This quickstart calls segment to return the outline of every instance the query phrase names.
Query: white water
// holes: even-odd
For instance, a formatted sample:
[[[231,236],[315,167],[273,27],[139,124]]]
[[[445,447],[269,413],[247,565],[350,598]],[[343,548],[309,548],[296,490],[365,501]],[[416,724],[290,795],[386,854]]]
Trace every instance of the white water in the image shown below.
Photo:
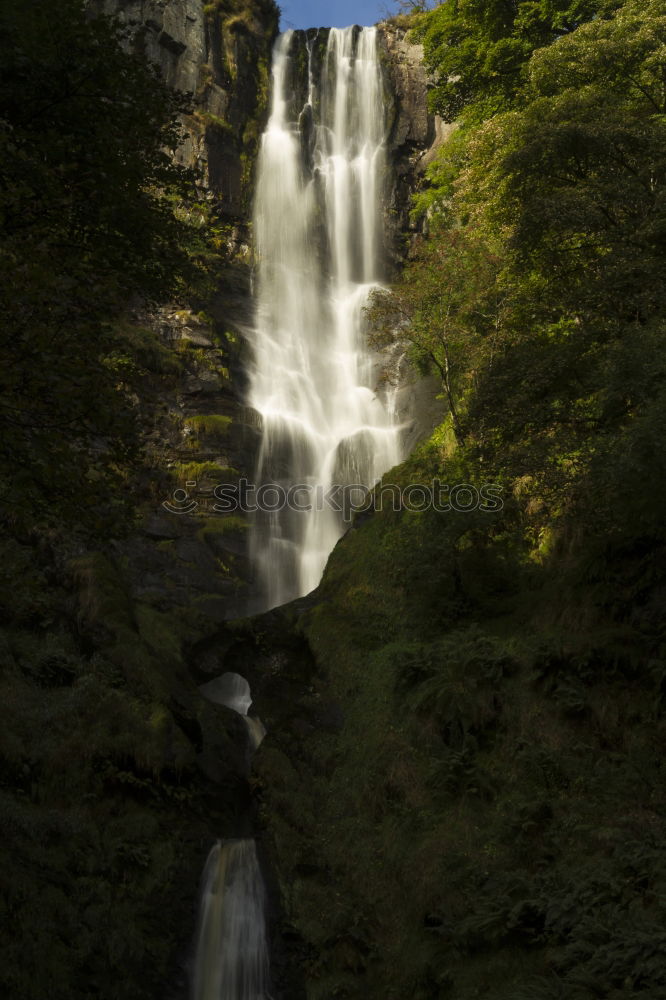
[[[385,114],[376,28],[331,29],[320,73],[314,72],[310,42],[309,94],[305,108],[296,107],[291,90],[293,80],[294,32],[280,35],[274,51],[271,113],[260,151],[254,220],[257,257],[257,308],[254,362],[250,372],[249,404],[262,415],[263,434],[255,483],[277,483],[286,488],[307,485],[311,501],[335,484],[373,486],[381,475],[400,460],[399,430],[388,403],[376,386],[377,374],[363,337],[363,306],[381,277],[382,215],[385,180]],[[318,585],[329,554],[346,527],[341,514],[317,502],[310,512],[285,509],[256,517],[251,546],[263,606],[270,608],[309,592]],[[296,500],[306,507],[308,494],[301,490]],[[313,122],[312,142],[308,148],[308,121]]]
[[[246,679],[237,673],[227,672],[199,687],[201,694],[209,700],[218,704],[222,704],[236,712],[243,718],[248,734],[251,749],[256,750],[267,733],[259,717],[248,715],[252,700],[250,686]]]
[[[191,996],[192,1000],[269,1000],[269,958],[265,926],[265,893],[253,839],[218,842],[211,850],[204,870],[199,917],[199,924]]]
[[[254,841],[250,839],[217,841],[208,855],[202,881],[195,955],[192,969],[191,1000],[269,1000],[269,957],[265,920],[265,892]],[[266,733],[260,719],[248,715],[252,700],[250,686],[245,678],[235,672],[227,672],[201,686],[198,690],[210,701],[224,705],[240,714],[246,723],[251,749],[256,750]]]

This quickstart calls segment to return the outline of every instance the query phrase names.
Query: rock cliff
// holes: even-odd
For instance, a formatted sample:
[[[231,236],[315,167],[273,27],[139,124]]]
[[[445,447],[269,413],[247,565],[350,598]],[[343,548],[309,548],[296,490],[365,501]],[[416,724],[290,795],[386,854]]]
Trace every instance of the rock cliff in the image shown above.
[[[387,80],[390,120],[389,149],[392,156],[394,172],[394,186],[389,208],[398,224],[396,234],[398,238],[413,229],[409,218],[410,198],[422,181],[425,170],[432,161],[440,144],[453,127],[428,110],[427,94],[430,82],[423,61],[423,46],[410,41],[408,32],[393,21],[386,21],[380,26]],[[399,263],[404,254],[404,242],[396,245],[395,263]]]
[[[91,9],[115,16],[125,31],[124,44],[155,65],[167,82],[191,95],[178,159],[198,169],[201,198],[207,200],[224,262],[215,264],[215,288],[206,301],[165,302],[155,309],[133,300],[111,318],[124,352],[112,361],[119,382],[127,365],[132,367],[131,400],[143,432],[146,459],[137,476],[119,483],[106,506],[112,508],[125,490],[138,517],[130,537],[109,541],[106,520],[96,526],[96,542],[82,540],[66,520],[58,532],[3,541],[4,599],[0,651],[3,702],[12,709],[3,728],[0,792],[4,846],[0,868],[7,922],[0,992],[27,1000],[138,1000],[156,997],[179,1000],[185,997],[199,875],[214,838],[250,835],[254,804],[242,724],[234,713],[201,697],[196,686],[226,668],[246,673],[264,700],[267,724],[275,732],[311,722],[285,719],[285,710],[307,696],[311,666],[307,643],[299,638],[260,637],[248,624],[219,625],[244,609],[245,523],[238,516],[220,517],[210,510],[212,486],[252,471],[257,434],[244,410],[244,325],[249,317],[251,264],[248,227],[254,157],[266,114],[270,50],[277,27],[277,8],[268,0],[203,4],[203,0],[90,0]],[[301,947],[289,948],[290,927],[274,921],[275,999],[297,1000],[303,971]],[[69,4],[31,4],[31,10],[48,7],[55,27],[81,8],[77,0]],[[100,113],[96,154],[103,179],[107,152],[113,140]],[[334,725],[335,712],[315,711],[312,726]],[[25,112],[20,73],[13,83],[17,114]],[[91,66],[104,67],[109,52],[99,47]],[[53,121],[54,135],[64,144],[70,134]],[[79,68],[70,45],[61,45],[66,59]],[[40,65],[41,46],[34,44],[33,64]],[[59,351],[69,351],[69,341],[58,338]],[[168,500],[179,514],[163,509]]]
[[[277,29],[277,10],[271,0],[222,0],[204,5],[202,0],[95,0],[96,8],[116,16],[126,30],[127,44],[156,66],[168,84],[191,95],[192,109],[183,119],[185,137],[177,155],[181,161],[198,169],[204,196],[210,201],[230,251],[223,271],[216,276],[217,290],[202,316],[190,303],[167,304],[156,315],[135,317],[151,326],[180,363],[180,376],[157,385],[140,403],[148,450],[155,465],[148,516],[139,536],[117,548],[125,561],[134,596],[182,618],[191,618],[192,604],[204,612],[203,634],[221,619],[241,614],[246,610],[250,568],[245,557],[245,526],[242,519],[214,517],[212,488],[253,474],[258,437],[256,421],[244,406],[245,326],[251,322],[249,225],[255,159],[268,108],[270,52]],[[442,136],[442,123],[427,111],[427,80],[420,46],[409,43],[404,30],[387,21],[380,29],[384,55],[392,187],[387,203],[390,266],[398,267],[405,251],[410,197]],[[441,410],[430,385],[408,379],[399,397],[401,413],[414,422],[409,447],[433,425]],[[177,488],[187,491],[193,510],[176,517],[161,506]],[[304,54],[306,37],[317,59],[325,50],[326,28],[302,32]],[[293,80],[295,100],[302,103],[307,95],[307,62],[304,58],[299,79]]]
[[[217,0],[204,4],[202,0],[93,0],[93,8],[115,17],[126,28],[128,45],[158,68],[168,85],[192,96],[192,113],[184,118],[186,138],[178,154],[180,161],[200,168],[203,184],[215,199],[216,207],[222,216],[239,223],[246,222],[250,203],[251,171],[266,109],[271,45],[278,28],[278,9],[272,0]]]
[[[237,670],[249,677],[271,731],[283,732],[277,746],[290,750],[288,732],[316,727],[334,731],[339,724],[334,706],[308,703],[311,665],[307,644],[268,627],[221,624],[246,612],[249,577],[243,518],[216,516],[213,511],[212,487],[252,475],[258,439],[256,426],[244,407],[245,325],[251,321],[249,229],[253,166],[267,111],[270,52],[277,28],[277,9],[271,0],[248,0],[244,5],[224,0],[203,5],[202,0],[95,0],[95,8],[116,16],[126,30],[127,44],[154,64],[170,85],[191,95],[193,107],[183,119],[185,137],[177,155],[182,162],[198,169],[202,193],[210,202],[230,252],[211,301],[204,303],[168,303],[148,314],[139,305],[130,310],[129,321],[156,333],[166,353],[163,370],[148,375],[138,404],[149,461],[141,501],[143,518],[134,536],[113,544],[108,555],[128,603],[152,624],[151,640],[161,656],[162,634],[168,625],[174,668],[167,662],[169,709],[185,734],[197,777],[211,796],[217,787],[222,804],[218,812],[199,816],[188,834],[170,941],[178,937],[183,943],[169,997],[182,996],[196,890],[194,873],[211,838],[233,833],[249,816],[249,788],[243,762],[232,759],[233,723],[224,709],[201,706],[195,686],[225,670]],[[441,135],[443,127],[426,109],[427,80],[418,47],[410,44],[401,30],[388,24],[382,27],[394,185],[387,218],[392,234],[390,260],[399,267],[409,229],[409,199]],[[300,932],[292,931],[279,914],[284,883],[271,889],[274,909],[275,996],[293,999],[301,995],[298,980],[307,957]],[[410,386],[405,405],[415,407],[415,390]]]
[[[166,371],[149,380],[138,404],[148,460],[143,493],[144,520],[136,536],[115,546],[117,557],[123,560],[133,599],[144,601],[183,620],[201,613],[200,628],[205,633],[212,622],[241,612],[245,605],[245,525],[241,518],[214,518],[212,489],[252,472],[257,432],[243,408],[243,339],[239,331],[249,321],[251,264],[249,228],[254,163],[267,112],[270,53],[278,25],[278,10],[272,0],[92,0],[93,11],[115,17],[124,30],[127,47],[154,65],[166,83],[190,96],[190,109],[182,118],[183,139],[176,158],[196,171],[199,186],[226,250],[223,267],[214,275],[215,290],[206,303],[168,303],[150,315],[140,306],[129,310],[128,322],[152,330],[172,357]],[[171,505],[179,517],[162,507],[179,487],[189,494],[187,503]]]
[[[387,203],[386,224],[389,235],[387,264],[394,272],[400,268],[411,243],[417,234],[417,227],[410,217],[412,197],[424,182],[426,170],[453,126],[443,121],[440,116],[429,111],[427,98],[430,81],[423,60],[423,46],[410,40],[408,31],[392,19],[379,25],[383,48],[389,120],[388,146],[392,164],[392,187]],[[443,408],[437,379],[432,376],[424,377],[408,371],[402,377],[396,399],[398,417],[406,426],[404,446],[407,454],[441,421]]]

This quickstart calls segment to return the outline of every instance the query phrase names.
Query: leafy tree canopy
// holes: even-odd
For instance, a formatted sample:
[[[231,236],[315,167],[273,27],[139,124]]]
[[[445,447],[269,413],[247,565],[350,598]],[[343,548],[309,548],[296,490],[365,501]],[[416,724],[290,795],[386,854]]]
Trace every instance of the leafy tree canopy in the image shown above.
[[[126,383],[114,360],[122,346],[113,328],[114,319],[133,302],[166,298],[195,279],[196,193],[193,175],[173,162],[172,152],[179,142],[178,114],[186,109],[185,101],[162,84],[156,72],[126,51],[119,28],[107,19],[90,15],[81,0],[26,0],[22,4],[0,0],[0,37],[3,54],[0,76],[0,508],[7,521],[57,520],[102,527],[100,501],[111,510],[113,484],[119,485],[137,449]]]
[[[523,108],[492,119],[477,130],[468,147],[469,160],[457,183],[457,198],[481,231],[503,235],[507,264],[503,280],[512,288],[513,335],[522,345],[515,351],[507,346],[505,374],[511,369],[512,392],[496,370],[484,380],[495,417],[514,438],[522,437],[526,412],[548,439],[551,458],[557,456],[557,428],[566,428],[570,447],[600,448],[599,435],[610,440],[627,421],[638,421],[642,405],[650,405],[662,367],[653,354],[654,336],[663,329],[665,292],[664,271],[666,220],[663,190],[666,177],[666,133],[663,116],[663,54],[666,41],[666,7],[661,1],[648,5],[630,0],[613,19],[594,21],[535,54],[529,64]],[[629,344],[641,363],[627,366]],[[542,360],[548,361],[540,379]]]
[[[646,469],[666,484],[658,442],[665,429],[657,401],[662,396],[666,236],[666,143],[663,65],[666,51],[666,4],[661,0],[634,0],[601,8],[551,4],[485,5],[449,1],[419,21],[432,68],[461,99],[461,119],[428,172],[428,183],[416,199],[415,217],[427,218],[427,235],[413,247],[411,263],[394,290],[393,308],[411,313],[401,327],[423,361],[433,348],[453,375],[445,389],[456,437],[496,472],[530,484],[526,501],[544,522],[573,512],[606,537],[624,529],[622,511],[632,510],[632,530],[662,533],[657,489],[649,489]],[[496,77],[482,78],[471,37],[486,54],[508,33],[528,39],[511,86],[500,94]],[[444,24],[461,30],[457,44],[451,35],[443,51],[432,48],[435,28]],[[437,313],[451,289],[458,289],[444,329]],[[526,23],[547,25],[543,35],[525,34]],[[450,253],[455,244],[475,247],[473,256]],[[463,81],[477,80],[463,96]],[[624,501],[616,505],[609,483]],[[651,463],[637,461],[652,449]],[[460,79],[451,81],[455,63]]]
[[[524,81],[526,65],[533,51],[575,30],[578,26],[612,7],[612,0],[462,0],[448,0],[423,18],[417,30],[424,44],[426,59],[437,72],[438,81],[431,94],[432,107],[448,120],[453,120],[474,103],[478,114],[484,117],[505,107],[516,98]]]

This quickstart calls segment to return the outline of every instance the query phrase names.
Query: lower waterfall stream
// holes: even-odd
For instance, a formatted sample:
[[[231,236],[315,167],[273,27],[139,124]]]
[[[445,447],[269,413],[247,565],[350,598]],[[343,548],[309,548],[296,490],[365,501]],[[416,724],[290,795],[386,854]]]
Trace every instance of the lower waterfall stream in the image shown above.
[[[254,486],[277,495],[278,503],[259,507],[252,525],[250,553],[258,589],[253,611],[273,608],[312,591],[319,583],[329,554],[345,529],[344,511],[324,501],[329,490],[371,488],[401,457],[401,428],[396,420],[391,392],[378,387],[379,371],[364,340],[364,306],[382,278],[384,200],[387,187],[386,113],[377,28],[349,28],[305,33],[288,31],[277,38],[273,57],[271,109],[259,156],[253,228],[257,258],[256,312],[249,377],[249,404],[261,417],[262,437]],[[210,851],[204,872],[190,1000],[270,1000],[264,887],[253,839],[219,841]],[[241,676],[228,673],[201,687],[201,694],[238,712],[245,719],[251,751],[257,748],[265,732],[260,721],[247,715],[251,702],[249,685]],[[307,94],[303,93],[303,72],[307,66]]]
[[[242,838],[216,842],[208,855],[202,880],[196,943],[191,980],[190,1000],[269,1000],[269,956],[266,928],[265,888],[258,861],[254,839]],[[248,715],[252,700],[248,682],[237,673],[226,673],[200,687],[200,692],[209,700],[226,706],[239,714],[245,721],[251,753],[255,750],[266,733],[260,719]]]
[[[191,1000],[269,1000],[269,958],[265,922],[265,889],[257,858],[255,844],[251,838],[216,843],[208,856],[204,872],[200,904],[199,924],[192,982]]]

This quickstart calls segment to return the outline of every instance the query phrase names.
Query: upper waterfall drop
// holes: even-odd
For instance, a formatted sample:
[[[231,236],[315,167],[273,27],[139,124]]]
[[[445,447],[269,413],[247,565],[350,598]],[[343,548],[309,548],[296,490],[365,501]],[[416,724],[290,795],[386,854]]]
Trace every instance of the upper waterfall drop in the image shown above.
[[[355,485],[370,487],[401,458],[400,433],[388,400],[377,387],[378,371],[363,336],[363,310],[369,295],[382,278],[383,209],[386,187],[386,114],[376,28],[331,29],[319,64],[315,37],[307,36],[308,94],[300,108],[294,91],[298,35],[290,30],[279,37],[274,49],[271,112],[260,150],[254,219],[257,266],[257,308],[248,402],[262,416],[262,441],[257,465],[256,486],[266,485],[250,539],[263,607],[273,608],[317,587],[329,555],[345,528],[342,514],[326,501],[331,488]]]

